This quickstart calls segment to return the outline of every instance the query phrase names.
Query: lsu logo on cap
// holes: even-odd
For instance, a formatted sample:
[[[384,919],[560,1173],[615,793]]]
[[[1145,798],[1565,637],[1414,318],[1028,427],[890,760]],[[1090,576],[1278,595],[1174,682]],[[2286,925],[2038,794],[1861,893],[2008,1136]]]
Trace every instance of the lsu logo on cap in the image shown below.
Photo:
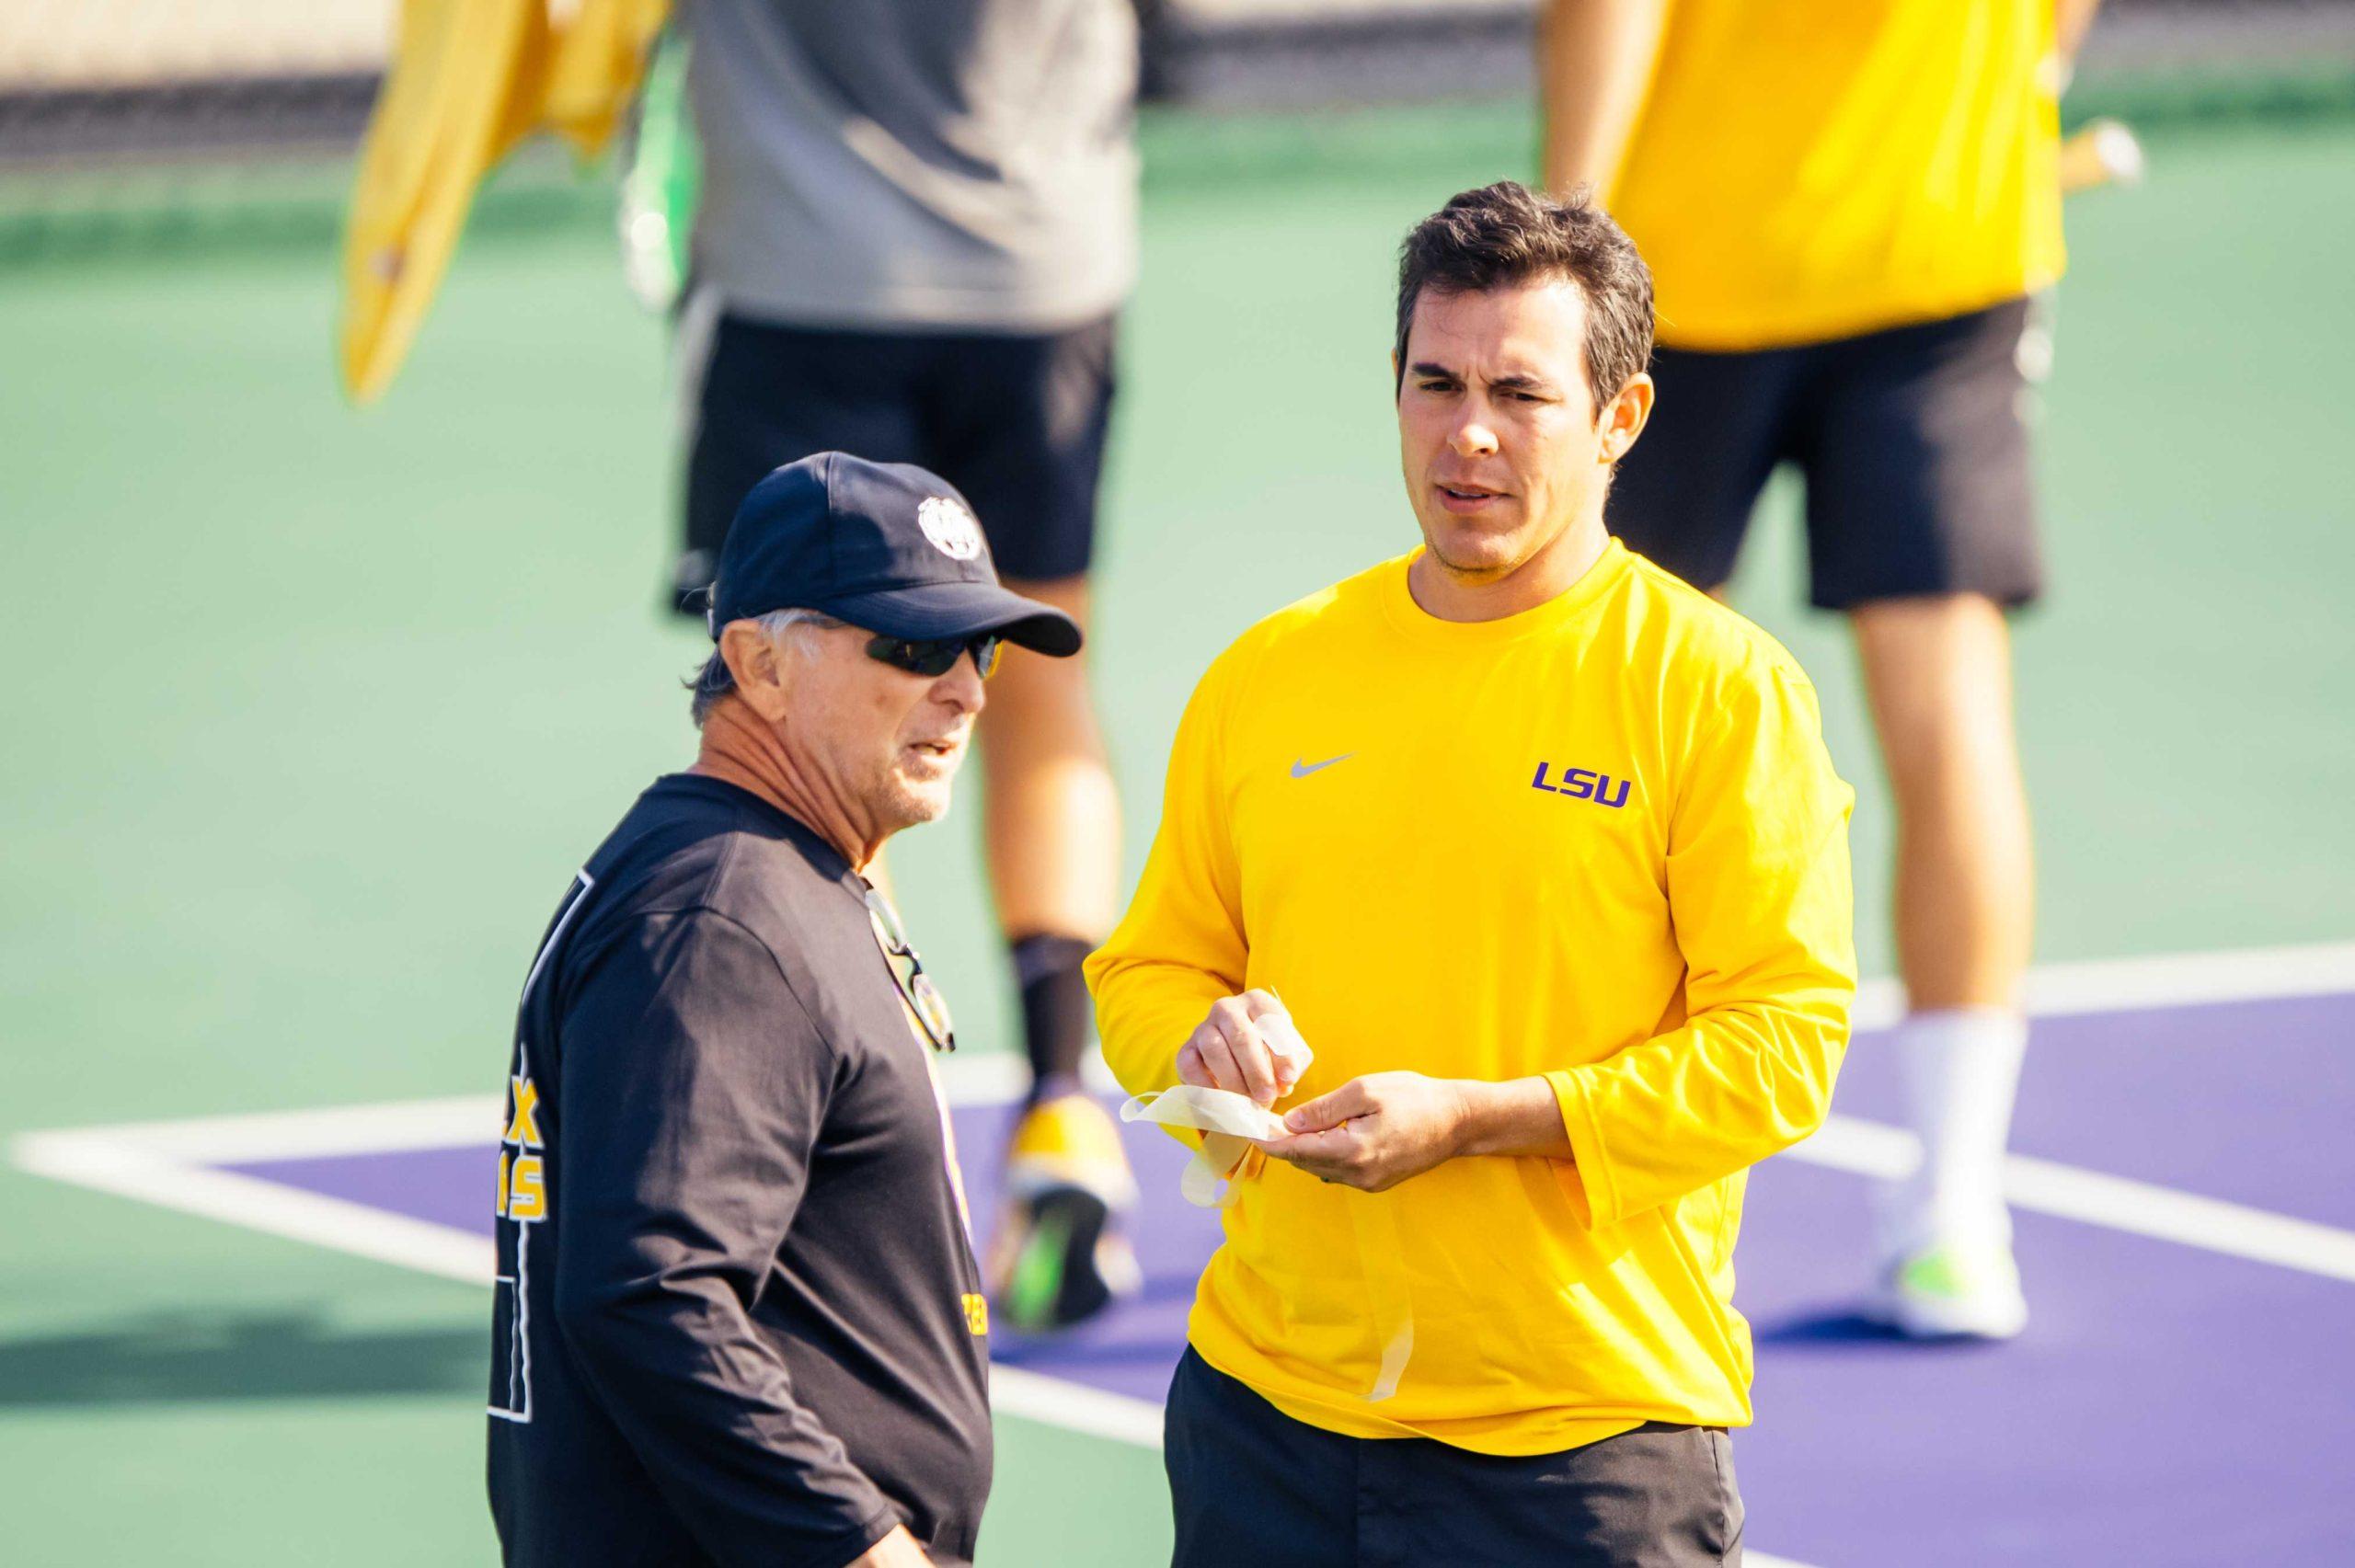
[[[962,504],[949,497],[931,497],[921,502],[916,519],[926,539],[942,553],[958,561],[972,560],[982,553],[983,539],[977,521]]]

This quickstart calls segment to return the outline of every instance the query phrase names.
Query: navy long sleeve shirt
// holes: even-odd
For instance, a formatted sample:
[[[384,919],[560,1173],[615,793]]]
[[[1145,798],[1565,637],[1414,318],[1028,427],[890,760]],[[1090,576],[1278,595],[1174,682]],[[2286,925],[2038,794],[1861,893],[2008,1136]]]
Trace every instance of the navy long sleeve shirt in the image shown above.
[[[814,832],[747,792],[706,776],[672,775],[650,786],[573,882],[543,943],[521,999],[500,1158],[488,1488],[506,1561],[516,1568],[619,1564],[839,1568],[901,1523],[944,1562],[971,1557],[991,1475],[984,1313],[935,1080],[869,923],[863,880]]]

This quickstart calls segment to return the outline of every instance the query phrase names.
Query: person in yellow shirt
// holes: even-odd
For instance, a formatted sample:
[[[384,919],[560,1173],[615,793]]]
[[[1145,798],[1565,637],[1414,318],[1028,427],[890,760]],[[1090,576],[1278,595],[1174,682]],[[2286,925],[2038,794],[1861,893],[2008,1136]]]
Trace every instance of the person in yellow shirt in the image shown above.
[[[1723,590],[1762,486],[1785,462],[1804,475],[1812,603],[1850,616],[1897,813],[1894,935],[1910,1008],[1893,1041],[1924,1157],[1917,1174],[1882,1193],[1876,1310],[1907,1334],[2009,1338],[2027,1319],[2000,1178],[2027,1032],[2019,994],[2031,943],[2033,874],[2028,813],[2014,734],[2007,612],[2033,601],[2042,584],[2026,417],[2051,351],[2037,298],[2063,270],[2057,99],[2062,66],[2092,17],[2092,1],[1853,0],[1800,7],[1748,0],[1551,0],[1542,48],[1547,188],[1590,187],[1627,229],[1655,271],[1661,341],[1652,365],[1663,412],[1616,486],[1606,520],[1617,537],[1704,589]]]
[[[1279,612],[1245,633],[1203,676],[1175,737],[1159,832],[1132,904],[1087,968],[1107,1061],[1132,1093],[1206,1084],[1285,1109],[1287,1132],[1235,1169],[1222,1245],[1203,1273],[1166,1415],[1178,1562],[1738,1562],[1741,1516],[1724,1429],[1750,1421],[1751,1339],[1730,1293],[1745,1169],[1821,1123],[1844,1044],[1855,982],[1846,823],[1853,795],[1830,765],[1809,680],[1765,633],[1608,538],[1602,517],[1612,475],[1650,415],[1651,284],[1637,249],[1604,212],[1508,182],[1460,194],[1411,232],[1402,251],[1395,361],[1403,473],[1423,544]],[[1281,1011],[1313,1054],[1305,1063],[1267,1019]]]

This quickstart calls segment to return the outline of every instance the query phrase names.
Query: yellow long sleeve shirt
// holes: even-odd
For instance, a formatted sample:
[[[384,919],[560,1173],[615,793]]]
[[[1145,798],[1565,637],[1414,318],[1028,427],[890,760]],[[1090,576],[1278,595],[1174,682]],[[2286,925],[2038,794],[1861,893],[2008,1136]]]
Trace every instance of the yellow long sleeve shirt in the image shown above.
[[[1492,623],[1443,623],[1413,603],[1402,556],[1298,602],[1254,626],[1213,663],[1189,704],[1173,747],[1159,831],[1133,904],[1087,968],[1108,1063],[1132,1093],[1169,1086],[1178,1048],[1217,997],[1273,986],[1316,1054],[1289,1104],[1384,1069],[1495,1081],[1544,1074],[1555,1090],[1575,1159],[1457,1158],[1377,1196],[1327,1184],[1275,1160],[1239,1183],[1189,1320],[1197,1351],[1299,1420],[1351,1436],[1423,1436],[1496,1455],[1559,1451],[1654,1420],[1733,1425],[1749,1421],[1749,1330],[1731,1304],[1731,1258],[1746,1167],[1814,1130],[1831,1095],[1855,984],[1846,824],[1853,795],[1830,765],[1809,681],[1766,634],[1614,543],[1571,590],[1538,609]]]

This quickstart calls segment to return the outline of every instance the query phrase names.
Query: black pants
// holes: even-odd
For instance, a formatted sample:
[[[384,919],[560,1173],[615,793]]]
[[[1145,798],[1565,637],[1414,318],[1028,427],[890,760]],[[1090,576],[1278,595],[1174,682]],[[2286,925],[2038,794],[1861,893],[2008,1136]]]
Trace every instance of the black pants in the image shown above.
[[[1832,611],[1914,596],[1977,592],[2010,607],[2033,601],[2042,581],[2026,414],[2050,357],[2050,334],[2030,301],[2021,299],[1963,315],[1818,343],[1739,353],[1657,349],[1650,369],[1659,391],[1656,413],[1615,475],[1605,521],[1630,547],[1700,588],[1714,589],[1730,577],[1758,496],[1777,464],[1791,463],[1804,475],[1812,604]]]
[[[821,451],[840,450],[878,462],[913,463],[930,469],[957,487],[976,512],[999,572],[1017,580],[1053,580],[1084,574],[1092,563],[1098,489],[1114,389],[1115,320],[1109,318],[1061,332],[1036,335],[828,329],[770,323],[723,315],[701,349],[695,406],[686,465],[685,547],[675,572],[680,609],[698,613],[727,529],[748,489],[775,467]]]
[[[1488,1457],[1423,1438],[1356,1439],[1293,1421],[1242,1384],[1212,1368],[1189,1348],[1173,1379],[1166,1414],[1165,1454],[1177,1528],[1173,1568],[1231,1568],[1249,1562],[1307,1568],[1672,1568],[1740,1563],[1743,1515],[1724,1430],[1656,1423],[1567,1452],[1525,1458]]]

